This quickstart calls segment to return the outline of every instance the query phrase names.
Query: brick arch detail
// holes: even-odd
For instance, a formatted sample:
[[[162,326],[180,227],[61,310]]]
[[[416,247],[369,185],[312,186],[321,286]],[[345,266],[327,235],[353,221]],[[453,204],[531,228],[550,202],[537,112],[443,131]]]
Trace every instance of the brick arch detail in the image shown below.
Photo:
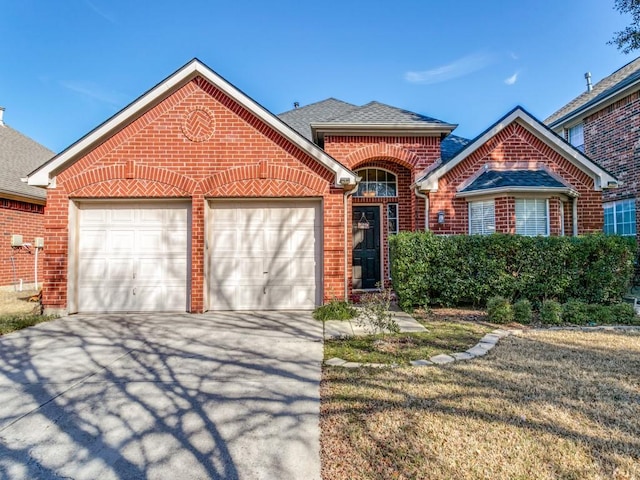
[[[163,184],[178,190],[185,194],[190,195],[195,192],[198,186],[197,182],[190,178],[168,170],[145,166],[137,166],[133,167],[123,164],[118,164],[91,170],[85,171],[69,179],[64,182],[64,187],[67,193],[71,194],[80,190],[85,190],[89,186],[116,180],[134,180],[151,182]]]
[[[360,165],[368,161],[379,160],[390,160],[412,170],[419,160],[419,157],[415,153],[397,146],[383,143],[377,143],[360,148],[349,154],[346,158],[346,164],[351,166],[352,171]]]
[[[280,181],[299,185],[305,189],[319,195],[325,193],[328,184],[326,180],[321,178],[310,172],[300,169],[269,164],[263,162],[256,165],[249,165],[226,170],[213,175],[200,182],[200,190],[205,195],[210,195],[217,191],[222,191],[226,190],[225,186],[236,183],[256,180],[267,181],[265,180]]]

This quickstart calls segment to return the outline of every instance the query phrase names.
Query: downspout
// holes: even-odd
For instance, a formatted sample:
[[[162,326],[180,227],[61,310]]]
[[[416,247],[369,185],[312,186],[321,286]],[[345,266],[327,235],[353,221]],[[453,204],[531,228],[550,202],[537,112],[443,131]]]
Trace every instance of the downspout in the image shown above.
[[[573,197],[572,202],[572,217],[573,235],[574,237],[578,236],[578,214],[577,201],[577,197]]]
[[[344,262],[344,301],[348,303],[348,267],[349,269],[348,260],[348,241],[350,230],[350,223],[348,220],[348,197],[354,194],[358,189],[358,183],[356,183],[353,189],[347,190],[350,185],[349,184],[342,186],[345,189],[343,197],[344,223],[344,256],[343,254]]]
[[[429,199],[428,195],[419,191],[419,188],[416,184],[415,190],[415,194],[419,197],[423,198],[425,201],[425,222],[424,229],[425,231],[429,231]]]

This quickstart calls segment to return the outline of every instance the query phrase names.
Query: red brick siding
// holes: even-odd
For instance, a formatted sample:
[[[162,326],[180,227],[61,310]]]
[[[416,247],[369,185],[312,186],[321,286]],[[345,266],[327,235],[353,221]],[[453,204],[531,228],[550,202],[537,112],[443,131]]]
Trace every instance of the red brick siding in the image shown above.
[[[35,237],[44,237],[43,221],[44,217],[44,206],[15,200],[0,199],[0,232],[1,236],[0,275],[0,286],[13,285],[21,280],[25,283],[32,284],[35,280],[35,248],[27,249],[23,248],[17,249],[12,248],[11,243],[12,235],[23,235],[23,242],[34,244]],[[44,254],[41,250],[38,257],[38,283],[42,284],[43,278]]]
[[[344,247],[342,190],[330,188],[335,175],[225,94],[198,77],[185,85],[80,158],[57,177],[57,188],[51,191],[45,220],[47,245],[51,245],[45,264],[46,287],[42,301],[46,308],[66,308],[68,221],[69,199],[98,198],[190,198],[192,203],[191,312],[201,312],[204,307],[204,220],[206,199],[218,197],[311,197],[323,199],[324,237],[324,293],[341,295],[344,289],[342,254]],[[213,134],[192,141],[184,133],[190,118],[207,111],[207,125],[213,125]],[[199,132],[196,124],[191,132]]]
[[[603,200],[605,202],[632,198],[636,197],[636,210],[640,210],[640,205],[637,199],[640,191],[640,91],[634,93],[612,104],[584,119],[585,153],[618,178],[622,185],[618,188],[604,191]],[[636,215],[637,229],[640,233],[640,215]]]
[[[603,214],[601,203],[601,192],[595,191],[593,179],[548,146],[519,124],[513,123],[505,128],[440,179],[438,192],[430,193],[429,225],[434,232],[445,234],[459,234],[468,233],[468,202],[464,199],[455,197],[458,187],[487,163],[524,162],[533,165],[544,165],[551,171],[557,174],[570,184],[579,193],[578,204],[578,234],[602,230]],[[515,205],[512,199],[497,199],[496,204],[496,229],[501,232],[515,233]],[[550,199],[550,223],[552,236],[560,234],[560,216],[558,199]],[[572,225],[570,204],[565,209],[565,235],[570,235],[573,229],[566,227]],[[445,224],[437,224],[437,215],[440,210],[445,211]]]

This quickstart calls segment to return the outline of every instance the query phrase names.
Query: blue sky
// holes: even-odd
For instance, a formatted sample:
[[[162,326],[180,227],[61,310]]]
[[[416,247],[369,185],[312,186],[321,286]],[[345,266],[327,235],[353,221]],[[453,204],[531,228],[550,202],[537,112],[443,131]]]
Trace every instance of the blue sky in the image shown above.
[[[5,122],[58,153],[196,56],[200,60],[275,114],[287,110],[297,101],[304,105],[332,96],[358,105],[375,100],[459,124],[454,133],[471,139],[516,105],[522,105],[541,120],[585,90],[584,72],[591,71],[594,83],[635,58],[634,54],[624,55],[606,42],[630,20],[613,9],[613,0],[534,0],[526,2],[497,0],[472,1],[388,0],[263,1],[65,0],[4,0],[0,9],[0,106],[6,107]]]

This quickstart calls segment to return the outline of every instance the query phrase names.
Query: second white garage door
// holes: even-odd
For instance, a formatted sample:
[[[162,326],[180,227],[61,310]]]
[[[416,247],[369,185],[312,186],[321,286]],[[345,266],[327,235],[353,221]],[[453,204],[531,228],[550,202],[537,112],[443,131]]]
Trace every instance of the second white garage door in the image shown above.
[[[321,262],[321,226],[320,201],[212,201],[210,210],[208,240],[208,278],[210,310],[247,310],[310,309],[319,303]]]
[[[188,222],[189,210],[186,204],[137,203],[80,204],[78,209],[77,288],[77,311],[82,312],[112,312],[187,311],[188,259]]]

